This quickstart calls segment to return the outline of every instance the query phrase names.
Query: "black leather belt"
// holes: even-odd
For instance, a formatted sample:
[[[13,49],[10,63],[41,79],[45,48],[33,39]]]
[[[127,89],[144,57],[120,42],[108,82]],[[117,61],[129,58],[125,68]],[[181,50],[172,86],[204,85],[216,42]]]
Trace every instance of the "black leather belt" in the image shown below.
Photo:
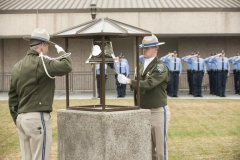
[[[192,69],[193,73],[204,72],[202,70],[193,70]]]
[[[228,70],[217,70],[217,72],[228,72]]]
[[[180,73],[180,71],[170,71],[170,73]]]

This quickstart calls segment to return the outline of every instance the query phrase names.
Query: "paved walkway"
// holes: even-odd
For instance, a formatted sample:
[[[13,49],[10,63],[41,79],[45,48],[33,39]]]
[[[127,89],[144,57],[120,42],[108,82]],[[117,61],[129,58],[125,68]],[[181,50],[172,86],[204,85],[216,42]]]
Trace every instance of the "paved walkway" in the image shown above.
[[[240,95],[236,94],[235,94],[232,92],[226,92],[226,96],[228,97],[220,97],[212,95],[209,94],[209,91],[204,91],[203,93],[203,97],[194,97],[190,95],[188,95],[186,91],[180,91],[179,93],[179,97],[177,98],[168,97],[168,99],[240,99]],[[91,92],[79,92],[75,93],[70,93],[70,99],[93,99],[93,93]],[[116,91],[107,91],[106,95],[106,99],[119,99],[121,98],[117,98],[117,94]],[[54,98],[56,100],[62,99],[66,99],[66,94],[63,92],[56,92]],[[8,93],[6,92],[0,92],[0,100],[8,100]],[[133,92],[127,92],[127,94],[124,99],[133,99]],[[123,99],[122,97],[121,99]]]

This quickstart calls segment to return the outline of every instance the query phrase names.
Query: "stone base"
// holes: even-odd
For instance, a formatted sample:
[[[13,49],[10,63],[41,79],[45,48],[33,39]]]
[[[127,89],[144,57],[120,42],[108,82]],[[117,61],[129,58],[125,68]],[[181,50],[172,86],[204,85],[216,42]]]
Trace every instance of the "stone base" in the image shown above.
[[[135,110],[111,112],[96,112],[73,110],[58,110],[57,114],[58,130],[58,160],[152,160],[151,151],[151,135],[150,114],[150,110],[140,110]]]

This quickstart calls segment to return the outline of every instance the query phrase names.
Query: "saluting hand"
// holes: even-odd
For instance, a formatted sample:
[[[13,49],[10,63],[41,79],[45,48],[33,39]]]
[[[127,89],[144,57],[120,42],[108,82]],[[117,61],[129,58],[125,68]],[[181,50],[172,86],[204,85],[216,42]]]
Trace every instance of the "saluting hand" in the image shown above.
[[[55,45],[55,49],[56,48],[58,53],[61,53],[59,52],[64,51],[63,48],[58,45]]]

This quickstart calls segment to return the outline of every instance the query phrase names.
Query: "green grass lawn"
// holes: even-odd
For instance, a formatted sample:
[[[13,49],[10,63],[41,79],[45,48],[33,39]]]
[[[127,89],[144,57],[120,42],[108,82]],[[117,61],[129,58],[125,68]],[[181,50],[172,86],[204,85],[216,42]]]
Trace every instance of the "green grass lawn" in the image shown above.
[[[168,103],[171,110],[171,121],[170,121],[168,145],[169,153],[169,160],[240,160],[240,100],[207,100],[203,99],[199,100],[188,100],[172,99],[168,101]],[[0,106],[1,110],[0,115],[0,160],[19,160],[21,157],[17,131],[9,113],[7,101],[0,101]],[[57,159],[57,114],[56,110],[65,108],[65,100],[55,100],[53,106],[54,110],[52,114],[53,142],[51,154],[51,159],[53,160]],[[70,100],[70,106],[82,105],[99,104],[99,99],[93,100]],[[106,104],[120,105],[133,105],[133,100],[122,99],[120,100],[106,100]]]

